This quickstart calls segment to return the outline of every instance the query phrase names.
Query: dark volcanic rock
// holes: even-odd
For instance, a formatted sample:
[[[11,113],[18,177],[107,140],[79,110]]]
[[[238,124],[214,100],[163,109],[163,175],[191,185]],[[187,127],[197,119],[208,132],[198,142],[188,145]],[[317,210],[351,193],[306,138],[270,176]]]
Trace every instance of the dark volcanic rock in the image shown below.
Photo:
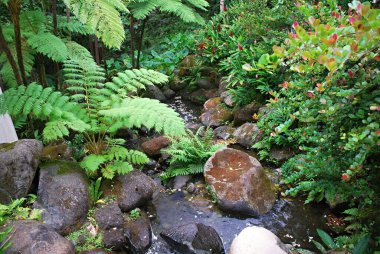
[[[118,204],[123,212],[127,212],[137,207],[141,206],[145,204],[152,199],[153,194],[155,189],[155,184],[154,180],[137,169],[125,175],[119,176],[117,180],[121,182],[121,189],[118,194]]]
[[[256,124],[250,123],[245,123],[234,131],[233,135],[236,139],[236,142],[241,145],[246,147],[250,147],[256,143],[256,142],[260,141],[262,137],[262,133],[259,129]]]
[[[116,201],[112,203],[108,204],[103,207],[96,209],[95,214],[95,219],[103,236],[103,243],[106,248],[111,248],[115,250],[121,249],[125,244],[124,232],[123,225],[124,227],[123,215]]]
[[[232,120],[233,116],[232,111],[222,104],[219,97],[215,97],[217,98],[209,99],[204,105],[205,112],[200,116],[200,117],[202,124],[206,126],[211,126],[215,127],[220,126],[231,120]]]
[[[30,188],[36,172],[39,163],[41,152],[43,148],[42,143],[36,140],[20,140],[16,142],[8,144],[0,144],[0,203],[7,203],[11,201],[11,199],[17,199],[26,196]]]
[[[235,130],[235,128],[228,126],[218,126],[214,131],[214,136],[215,134],[216,138],[226,140],[232,137]]]
[[[16,221],[12,222],[6,225],[13,228],[12,232],[9,235],[9,242],[13,244],[5,251],[5,254],[20,254],[18,253],[27,254],[75,254],[75,249],[72,243],[54,231],[54,229],[47,225],[37,221],[25,220]]]
[[[148,250],[151,245],[152,241],[152,234],[149,217],[144,213],[140,211],[140,215],[137,219],[132,220],[128,218],[125,219],[124,228],[125,229],[124,234],[128,243],[129,248],[133,254],[143,254]]]
[[[44,222],[52,227],[61,234],[66,235],[80,228],[83,223],[86,219],[90,204],[89,189],[88,179],[84,172],[77,163],[71,162],[52,162],[41,167],[39,184],[38,189],[38,198],[36,203],[34,204],[35,208],[44,210],[42,214]]]
[[[253,120],[253,116],[256,112],[257,115],[260,107],[260,104],[254,102],[234,110],[234,125],[237,126],[238,126],[247,122],[249,122]]]
[[[157,86],[153,85],[150,85],[146,86],[147,89],[145,93],[146,97],[153,99],[159,100],[159,101],[163,102],[167,100],[166,96],[164,94]]]
[[[194,223],[181,226],[177,226],[164,231],[160,233],[161,237],[174,249],[180,253],[187,254],[221,254],[225,253],[224,251],[223,244],[218,234],[215,229],[209,226],[199,223]]]
[[[211,186],[217,197],[219,206],[224,210],[251,215],[261,215],[267,213],[273,206],[276,199],[275,189],[273,184],[265,173],[261,165],[258,160],[241,151],[229,148],[225,148],[217,151],[206,163],[204,169],[204,174],[206,182]]]

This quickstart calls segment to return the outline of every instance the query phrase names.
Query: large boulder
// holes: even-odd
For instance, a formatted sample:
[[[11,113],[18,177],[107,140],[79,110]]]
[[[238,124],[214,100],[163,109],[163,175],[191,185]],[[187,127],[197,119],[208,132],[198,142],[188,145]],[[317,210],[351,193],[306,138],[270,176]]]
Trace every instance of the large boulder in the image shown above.
[[[149,85],[145,87],[147,88],[146,89],[145,96],[148,98],[154,99],[158,100],[162,102],[166,101],[167,99],[163,92],[157,86],[153,85]]]
[[[289,246],[283,244],[279,238],[270,231],[262,227],[252,226],[253,227],[248,227],[242,230],[239,234],[233,241],[229,250],[229,254],[283,254],[289,253]]]
[[[200,117],[202,124],[206,126],[211,126],[216,127],[220,126],[233,119],[233,115],[231,110],[228,107],[221,103],[221,99],[218,97],[210,99],[209,100],[205,102],[204,107],[205,111]]]
[[[148,250],[151,245],[152,241],[152,234],[149,217],[144,213],[140,211],[140,216],[135,219],[126,218],[124,224],[124,233],[128,246],[128,247],[133,254],[143,254]]]
[[[68,161],[72,160],[72,149],[69,148],[67,144],[63,142],[64,143],[56,144],[52,144],[44,147],[42,151],[41,159],[44,161],[51,160],[64,160]]]
[[[8,254],[20,254],[18,253],[27,254],[75,254],[75,249],[72,243],[57,233],[54,229],[47,225],[43,223],[37,221],[25,220],[21,220],[12,222],[6,225],[12,227],[12,231],[9,235],[9,241],[12,245],[3,253]]]
[[[233,135],[236,139],[236,143],[246,147],[250,147],[262,139],[262,133],[256,124],[250,123],[245,123],[234,131]]]
[[[117,198],[119,206],[123,212],[127,212],[137,207],[141,206],[145,204],[152,199],[152,198],[156,185],[153,179],[138,170],[135,170],[125,175],[118,176],[118,180],[121,184],[120,188],[121,188],[118,192],[118,198]]]
[[[274,205],[276,198],[275,188],[273,184],[265,173],[259,161],[256,159],[241,151],[229,148],[225,148],[216,152],[206,163],[204,169],[204,174],[206,182],[211,186],[216,195],[219,204],[222,209],[229,211],[251,215],[261,215],[267,213]]]
[[[187,254],[225,254],[224,249],[222,241],[219,235],[215,229],[209,226],[200,223],[185,224],[187,225],[178,226],[165,230],[159,234],[172,248],[180,253]]]
[[[220,126],[214,129],[214,134],[216,138],[220,139],[227,140],[233,137],[233,134],[235,130],[236,129],[230,126]]]
[[[170,141],[167,137],[161,136],[154,138],[143,143],[142,143],[141,147],[144,153],[148,154],[149,156],[153,156],[158,155],[161,153],[161,149],[165,148],[169,146],[171,142]]]
[[[104,247],[108,248],[112,248],[113,250],[117,250],[121,249],[125,245],[124,230],[124,226],[123,215],[116,201],[111,203],[106,205],[102,207],[95,210],[95,214],[94,216],[97,223],[102,234],[102,238]]]
[[[0,203],[8,203],[13,199],[17,199],[27,195],[35,176],[43,146],[41,142],[36,140],[31,140],[25,139],[13,143],[0,145]]]
[[[38,190],[38,198],[36,203],[34,204],[35,208],[42,209],[42,215],[44,222],[48,225],[52,226],[55,230],[61,234],[66,235],[80,228],[86,219],[88,211],[90,206],[89,183],[88,179],[84,172],[76,162],[52,162],[41,166]]]

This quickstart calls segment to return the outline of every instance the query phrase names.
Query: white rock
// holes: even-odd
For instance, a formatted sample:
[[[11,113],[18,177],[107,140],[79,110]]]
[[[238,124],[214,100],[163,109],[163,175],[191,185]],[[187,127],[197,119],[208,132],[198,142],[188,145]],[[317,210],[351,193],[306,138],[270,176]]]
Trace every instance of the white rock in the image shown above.
[[[284,254],[288,253],[286,247],[277,236],[270,231],[264,228],[255,226],[251,226],[244,229],[240,233],[233,241],[229,250],[229,254]]]

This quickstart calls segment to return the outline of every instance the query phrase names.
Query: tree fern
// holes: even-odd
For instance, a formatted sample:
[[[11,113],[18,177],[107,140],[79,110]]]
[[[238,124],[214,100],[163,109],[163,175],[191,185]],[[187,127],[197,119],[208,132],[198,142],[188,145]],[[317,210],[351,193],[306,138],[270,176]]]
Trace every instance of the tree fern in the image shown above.
[[[118,0],[85,0],[87,1],[79,0],[64,0],[64,3],[71,9],[74,14],[78,19],[80,21],[88,27],[88,29],[102,40],[106,46],[116,48],[120,48],[121,45],[125,38],[125,35],[123,26],[119,11],[127,12],[128,11],[122,1]]]
[[[29,46],[38,52],[50,58],[54,61],[58,62],[62,62],[66,60],[68,57],[68,52],[67,48],[65,44],[60,38],[56,36],[51,33],[49,33],[43,32],[45,33],[40,33],[31,35],[27,41]]]
[[[171,157],[169,161],[170,165],[166,172],[165,172],[160,176],[164,179],[181,175],[185,175],[202,173],[204,164],[210,156],[211,156],[218,150],[226,146],[222,144],[214,144],[213,139],[213,133],[212,129],[207,129],[205,132],[204,128],[200,128],[195,135],[190,131],[188,131],[186,136],[179,138],[171,138],[171,145],[163,152],[168,153]]]
[[[65,16],[57,16],[58,22],[57,22],[58,27],[56,28],[66,34],[76,33],[74,34],[86,35],[90,34],[90,29],[89,29],[85,26],[75,17],[70,17],[70,22],[67,22],[67,17]]]
[[[45,140],[57,139],[69,134],[69,129],[80,131],[84,131],[88,126],[87,122],[88,120],[83,109],[78,104],[71,102],[69,97],[63,95],[59,92],[54,92],[52,88],[43,88],[42,86],[32,82],[29,86],[20,86],[17,88],[12,88],[5,91],[0,97],[6,107],[0,107],[4,110],[5,108],[12,117],[16,117],[32,115],[36,118],[43,120],[48,121],[43,134]]]
[[[185,128],[183,120],[179,116],[177,112],[176,112],[165,104],[158,102],[160,101],[144,98],[128,98],[118,101],[107,101],[109,109],[101,110],[99,114],[118,120],[119,123],[115,123],[112,129],[123,126],[130,128],[136,127],[137,128],[144,126],[150,129],[154,129],[159,132],[163,132],[167,135],[174,136],[180,136],[185,134]]]

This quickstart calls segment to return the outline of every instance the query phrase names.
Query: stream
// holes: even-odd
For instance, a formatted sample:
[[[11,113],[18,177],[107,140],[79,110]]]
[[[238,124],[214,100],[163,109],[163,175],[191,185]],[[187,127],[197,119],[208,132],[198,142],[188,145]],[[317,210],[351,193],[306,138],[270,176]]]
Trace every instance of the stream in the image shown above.
[[[214,227],[221,237],[223,242],[226,253],[227,253],[232,241],[237,234],[246,227],[252,225],[264,227],[274,233],[285,243],[291,244],[297,247],[311,249],[315,248],[311,240],[316,238],[316,228],[326,229],[326,222],[329,211],[328,207],[322,204],[312,205],[305,205],[302,199],[298,199],[278,198],[274,206],[270,212],[262,216],[256,217],[244,217],[220,211],[208,193],[201,177],[195,180],[195,185],[198,191],[194,194],[189,194],[185,191],[179,190],[169,190],[162,187],[160,192],[156,193],[152,203],[146,210],[152,219],[151,222],[153,234],[153,242],[151,247],[147,253],[152,254],[170,254],[175,253],[163,240],[158,234],[163,230],[178,225],[182,225],[195,222],[204,224]],[[169,105],[177,111],[185,121],[188,124],[198,123],[198,117],[202,108],[182,100],[178,95]],[[246,152],[251,154],[251,150]]]

